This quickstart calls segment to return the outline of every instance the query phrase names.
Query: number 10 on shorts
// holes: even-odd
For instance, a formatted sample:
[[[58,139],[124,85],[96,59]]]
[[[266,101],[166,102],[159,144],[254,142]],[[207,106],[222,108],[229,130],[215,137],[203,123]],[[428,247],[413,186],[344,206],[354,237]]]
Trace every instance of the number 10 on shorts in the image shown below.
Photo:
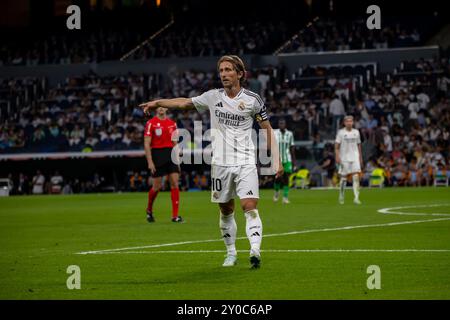
[[[212,191],[221,191],[222,189],[222,183],[220,179],[212,178]]]

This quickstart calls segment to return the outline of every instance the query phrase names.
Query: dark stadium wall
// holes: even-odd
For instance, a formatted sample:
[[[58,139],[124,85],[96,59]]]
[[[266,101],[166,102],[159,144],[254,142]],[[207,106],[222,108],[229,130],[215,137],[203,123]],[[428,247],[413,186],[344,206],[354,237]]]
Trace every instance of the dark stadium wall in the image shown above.
[[[111,157],[94,159],[90,158],[80,159],[79,158],[52,160],[47,159],[43,160],[9,161],[0,161],[0,178],[5,178],[12,174],[15,181],[21,172],[31,178],[35,175],[38,169],[45,175],[47,180],[57,171],[61,174],[66,181],[77,179],[84,181],[92,179],[96,173],[105,179],[105,183],[111,185],[118,187],[123,186],[128,178],[128,173],[132,172],[136,172],[148,174],[148,170],[146,161],[144,157]],[[181,170],[187,172],[195,171],[202,172],[210,168],[208,165],[182,165]]]
[[[2,0],[0,3],[0,27],[8,27],[6,28],[15,27],[24,27],[28,25],[30,21],[30,0]]]
[[[52,175],[55,171],[59,171],[65,179],[72,179],[77,178],[82,180],[91,178],[96,172],[104,176],[111,177],[115,171],[120,172],[125,172],[136,168],[145,167],[145,161],[136,161],[137,160],[126,161],[117,158],[115,159],[78,159],[56,160],[40,160],[18,161],[5,161],[1,163],[0,176],[5,178],[9,174],[18,175],[19,173],[23,173],[29,176],[33,176],[38,169],[46,176]],[[139,165],[142,162],[143,166]]]
[[[373,49],[369,50],[359,50],[356,52],[322,52],[319,54],[315,53],[291,54],[282,54],[279,56],[280,62],[284,64],[288,69],[290,71],[297,71],[300,64],[301,65],[311,65],[328,63],[332,64],[347,63],[352,63],[356,64],[366,62],[377,62],[381,72],[392,72],[393,69],[399,66],[402,61],[409,60],[413,60],[421,58],[428,59],[439,55],[439,50],[438,46],[428,46],[430,47],[410,48]]]

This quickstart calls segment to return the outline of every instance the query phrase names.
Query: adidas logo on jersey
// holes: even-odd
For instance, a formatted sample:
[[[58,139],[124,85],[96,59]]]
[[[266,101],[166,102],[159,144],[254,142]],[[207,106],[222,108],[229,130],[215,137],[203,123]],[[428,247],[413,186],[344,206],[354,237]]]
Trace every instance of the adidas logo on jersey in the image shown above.
[[[252,233],[250,237],[256,236],[260,236],[261,235],[257,232],[254,232],[253,235]]]
[[[215,103],[215,107],[223,107],[223,106],[222,102],[220,102],[216,104]]]
[[[249,193],[248,191],[246,195],[253,195],[253,193],[250,189]]]

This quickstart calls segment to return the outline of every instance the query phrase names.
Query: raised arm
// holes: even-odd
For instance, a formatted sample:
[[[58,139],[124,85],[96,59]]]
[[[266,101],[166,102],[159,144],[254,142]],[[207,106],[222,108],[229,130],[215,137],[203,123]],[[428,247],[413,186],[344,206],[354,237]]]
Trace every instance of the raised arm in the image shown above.
[[[177,109],[186,110],[193,109],[194,105],[191,98],[174,98],[172,99],[160,99],[147,102],[139,105],[143,110],[145,114],[146,113],[147,113],[158,108],[159,107],[161,107],[169,109]]]
[[[272,128],[270,123],[268,120],[264,120],[259,122],[260,127],[264,130],[266,130],[267,136],[266,134],[267,140],[267,149],[270,150],[272,156],[272,160],[277,162],[276,163],[276,167],[275,165],[276,173],[275,177],[277,178],[282,176],[284,172],[284,169],[282,165],[281,160],[279,153],[278,147],[276,143],[274,132],[273,128]]]

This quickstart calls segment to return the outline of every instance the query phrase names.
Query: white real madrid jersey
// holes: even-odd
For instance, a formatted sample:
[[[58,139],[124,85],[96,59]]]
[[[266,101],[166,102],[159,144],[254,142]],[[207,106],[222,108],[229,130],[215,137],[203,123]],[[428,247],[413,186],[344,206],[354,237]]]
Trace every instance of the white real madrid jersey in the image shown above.
[[[359,161],[359,151],[358,146],[361,142],[359,130],[353,129],[350,131],[344,128],[343,128],[338,131],[335,142],[340,144],[340,157],[342,162],[348,162]]]
[[[214,89],[206,92],[199,96],[192,98],[192,102],[199,112],[209,109],[211,120],[212,164],[223,166],[236,166],[248,164],[256,164],[256,149],[252,137],[252,129],[254,120],[263,121],[268,119],[264,103],[259,95],[243,88],[233,99],[228,97],[224,89]]]

